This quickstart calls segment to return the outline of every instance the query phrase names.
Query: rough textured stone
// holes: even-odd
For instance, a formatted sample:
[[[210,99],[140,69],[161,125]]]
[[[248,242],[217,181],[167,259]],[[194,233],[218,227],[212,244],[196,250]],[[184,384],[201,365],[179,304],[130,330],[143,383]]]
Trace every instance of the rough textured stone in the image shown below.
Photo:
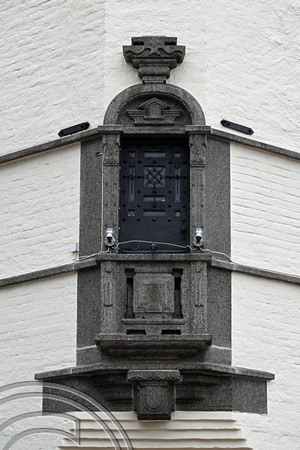
[[[231,285],[230,272],[211,267],[187,254],[183,264],[175,263],[167,253],[162,259],[141,254],[137,261],[128,254],[117,255],[117,248],[110,249],[112,256],[103,257],[103,229],[108,226],[116,230],[119,222],[117,197],[119,184],[119,160],[122,156],[121,134],[117,132],[103,135],[100,143],[86,144],[85,149],[101,148],[101,203],[98,192],[91,192],[90,183],[96,184],[99,178],[99,169],[91,168],[92,163],[87,157],[83,158],[83,174],[89,174],[89,178],[82,176],[82,203],[81,228],[84,241],[91,245],[100,238],[99,269],[88,272],[89,283],[82,283],[86,275],[80,274],[78,334],[81,342],[90,343],[86,352],[79,351],[79,360],[92,363],[104,362],[111,371],[116,363],[128,371],[128,358],[141,367],[146,359],[159,362],[159,369],[167,369],[177,360],[177,369],[191,368],[195,362],[205,363],[210,362],[231,364]],[[195,228],[202,227],[204,231],[204,241],[210,250],[230,255],[230,168],[229,145],[220,140],[210,139],[195,130],[191,130],[189,135],[190,157],[190,200],[191,244]],[[186,112],[179,115],[181,125],[188,126],[194,124],[197,116],[204,120],[202,110],[193,97],[181,89],[170,85],[149,84],[131,87],[116,96],[109,106],[105,118],[105,123],[122,125],[122,130],[135,136],[134,125],[143,125],[142,132],[157,132],[156,115],[160,115],[165,126],[164,110],[170,108],[170,101],[176,101],[177,109]],[[170,419],[172,406],[176,400],[174,387],[170,381],[140,380],[136,383],[134,403],[140,419]],[[211,384],[204,403],[193,400],[200,409],[233,409],[232,379],[228,377],[226,382]],[[89,239],[89,216],[86,212],[85,202],[93,215],[98,235]],[[99,330],[94,336],[99,349],[92,348],[92,333],[97,325]],[[139,109],[150,108],[149,117],[143,112],[140,116]],[[164,133],[172,133],[172,126],[164,128]],[[87,320],[88,310],[95,319]],[[83,300],[87,295],[89,299],[89,305]],[[211,339],[215,347],[210,351]],[[247,410],[252,410],[251,400]],[[87,322],[91,324],[85,332]],[[235,404],[239,405],[238,394]],[[118,242],[118,232],[114,233]],[[101,374],[100,366],[97,371]]]
[[[137,68],[139,76],[144,83],[164,83],[170,75],[170,70],[176,68],[177,63],[182,63],[185,53],[185,46],[177,46],[177,38],[164,36],[142,36],[132,38],[132,46],[123,46],[123,51],[126,62],[132,63],[133,67]]]
[[[180,371],[170,371],[166,370],[162,371],[156,371],[152,370],[144,371],[140,370],[136,371],[132,371],[128,371],[127,380],[134,383],[134,402],[136,406],[138,419],[143,420],[167,420],[171,419],[171,412],[174,410],[176,401],[175,398],[175,391],[174,382],[180,382]]]
[[[138,109],[140,105],[149,100],[155,98],[167,104],[170,109],[181,110],[180,114],[175,120],[174,124],[190,124],[205,125],[205,118],[201,107],[194,97],[186,91],[171,84],[156,84],[154,85],[138,85],[132,86],[123,91],[113,99],[107,109],[104,119],[104,124],[122,124],[126,125],[133,124],[134,120],[127,114],[127,110]],[[153,122],[148,124],[153,126]]]
[[[205,241],[203,247],[217,252],[221,252],[230,256],[231,248],[231,232],[230,213],[231,209],[230,204],[230,147],[228,142],[209,138],[207,144],[205,178]],[[219,256],[224,258],[223,255]]]
[[[138,363],[135,369],[121,371],[120,369],[109,373],[95,367],[88,375],[84,367],[67,376],[63,376],[63,371],[57,372],[54,377],[41,373],[40,377],[47,380],[44,390],[45,393],[53,393],[50,386],[52,382],[71,387],[85,393],[110,410],[119,411],[126,411],[137,410],[138,418],[148,420],[169,420],[176,404],[176,409],[182,411],[242,411],[262,414],[266,414],[266,379],[272,379],[272,374],[227,366],[203,365],[202,370],[192,368],[184,370],[140,369]],[[44,411],[68,412],[73,408],[65,401],[57,402],[45,397],[44,402]],[[65,397],[76,401],[76,395],[70,394]],[[86,403],[81,400],[82,405]]]

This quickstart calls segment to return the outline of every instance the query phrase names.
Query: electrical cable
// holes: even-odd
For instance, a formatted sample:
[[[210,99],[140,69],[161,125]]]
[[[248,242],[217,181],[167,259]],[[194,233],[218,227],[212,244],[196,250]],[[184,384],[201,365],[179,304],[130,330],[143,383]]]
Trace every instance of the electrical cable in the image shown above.
[[[203,249],[199,247],[200,250],[204,252],[208,252],[222,255],[227,257],[230,261],[230,262],[234,263],[233,262],[230,257],[226,254],[221,252],[215,251],[208,249]]]
[[[103,245],[104,235],[103,231],[104,221],[104,153],[98,152],[97,155],[102,157],[101,158],[101,203],[101,242],[100,253],[102,253],[103,249]]]
[[[172,246],[185,249],[188,248],[189,248],[194,251],[196,248],[194,249],[189,246],[190,245],[183,246],[176,244],[164,242],[156,241],[137,240],[130,240],[128,241],[120,242],[117,244],[118,245],[111,248],[118,249],[120,245],[130,243],[136,242],[143,243],[152,244],[165,245]]]
[[[167,245],[176,247],[183,248],[183,249],[188,248],[192,251],[196,251],[198,249],[203,252],[209,252],[213,254],[217,254],[222,255],[229,259],[230,263],[238,266],[242,266],[251,269],[265,271],[280,275],[292,277],[296,278],[300,278],[300,275],[295,275],[289,274],[284,272],[274,271],[270,269],[255,267],[233,261],[230,256],[222,252],[215,251],[207,248],[201,248],[199,247],[193,248],[189,245],[183,246],[177,244],[162,242],[151,241],[137,240],[132,240],[128,241],[120,242],[117,245],[110,248],[106,251],[101,250],[100,252],[89,255],[79,257],[77,260],[78,262],[100,255],[102,253],[109,253],[113,247],[116,251],[120,245],[128,243],[136,242],[154,244]]]
[[[203,252],[209,252],[213,254],[217,254],[222,255],[229,259],[230,263],[252,269],[266,271],[276,274],[298,278],[300,278],[300,276],[288,274],[283,272],[273,271],[269,269],[264,269],[239,263],[233,261],[230,256],[222,252],[215,251],[210,249],[198,247],[193,248],[189,245],[183,246],[177,244],[161,242],[138,240],[132,240],[128,241],[120,242],[115,246],[108,248],[105,252],[103,251],[104,233],[103,224],[104,226],[104,210],[103,206],[104,198],[104,153],[100,152],[96,154],[101,157],[101,206],[102,204],[101,213],[101,241],[100,252],[96,253],[90,255],[78,256],[74,258],[74,262],[78,261],[79,262],[99,255],[102,253],[109,253],[113,247],[116,251],[120,245],[128,243],[136,242],[154,244],[165,245],[172,246],[185,249],[188,248],[192,251],[196,251],[198,249]]]

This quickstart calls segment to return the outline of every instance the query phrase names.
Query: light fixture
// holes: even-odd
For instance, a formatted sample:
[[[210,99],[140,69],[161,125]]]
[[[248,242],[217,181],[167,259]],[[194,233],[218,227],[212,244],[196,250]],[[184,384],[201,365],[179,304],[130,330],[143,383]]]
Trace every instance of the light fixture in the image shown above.
[[[85,122],[60,130],[58,134],[61,138],[62,137],[76,133],[85,130],[90,126],[89,122]]]
[[[235,123],[223,119],[220,123],[225,127],[230,128],[237,131],[247,134],[252,135],[254,132],[251,128]]]

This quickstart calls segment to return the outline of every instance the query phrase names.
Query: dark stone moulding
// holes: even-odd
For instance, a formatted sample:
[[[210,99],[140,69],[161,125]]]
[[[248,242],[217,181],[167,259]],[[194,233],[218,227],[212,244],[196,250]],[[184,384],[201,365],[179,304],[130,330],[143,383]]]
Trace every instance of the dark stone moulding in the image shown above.
[[[10,277],[0,279],[0,288],[2,288],[23,283],[74,272],[97,266],[101,260],[110,259],[114,260],[119,259],[121,255],[111,253],[107,254],[103,253],[96,256],[85,261],[59,266],[57,266],[38,271],[26,273]],[[204,255],[199,252],[197,255],[190,255],[196,260],[205,260],[213,267],[232,272],[236,272],[269,279],[300,285],[300,277],[267,270],[268,269],[260,269],[234,263],[224,260],[216,259],[209,254]],[[133,260],[137,260],[141,259],[141,255],[130,255]],[[155,258],[163,260],[165,255],[155,255]],[[178,255],[169,255],[169,258],[178,257]],[[185,257],[180,255],[180,259]]]
[[[97,265],[97,262],[95,258],[90,259],[85,261],[53,267],[46,269],[38,271],[26,273],[11,277],[0,279],[0,288],[37,280],[50,277],[66,274],[90,268]]]
[[[0,157],[0,165],[3,164],[19,160],[23,158],[32,156],[49,151],[61,148],[75,143],[80,142],[109,133],[113,131],[119,131],[123,133],[123,128],[121,125],[114,126],[104,125],[90,130],[81,132],[76,134],[21,150],[5,154]],[[210,126],[192,125],[184,128],[190,132],[194,132],[193,131],[206,134],[232,142],[238,143],[247,147],[251,147],[270,153],[300,161],[300,153],[295,151],[272,145],[262,142],[239,136],[219,130],[211,128]],[[138,132],[141,133],[145,133],[145,130],[128,129],[124,131],[126,133]],[[173,129],[172,133],[182,133],[184,129]],[[164,133],[164,130],[160,128],[159,130],[153,130],[152,133]]]
[[[55,389],[50,387],[51,383],[77,389],[90,396],[105,407],[112,411],[137,411],[138,420],[170,420],[172,411],[176,410],[181,411],[235,411],[267,414],[267,388],[266,381],[274,379],[274,374],[236,367],[203,363],[196,365],[189,364],[178,368],[178,364],[168,364],[168,369],[147,363],[144,367],[136,363],[121,367],[108,367],[104,364],[96,364],[89,366],[72,368],[38,374],[35,379],[45,381],[43,405],[43,410],[50,412],[68,412],[71,408],[63,398],[60,403],[47,398],[47,394],[55,393]],[[76,400],[72,395],[64,394],[64,396]]]
[[[41,381],[48,381],[51,379],[56,379],[62,377],[70,377],[80,375],[92,376],[98,374],[102,371],[106,373],[110,372],[115,373],[122,371],[134,370],[143,372],[147,370],[155,372],[162,370],[178,370],[178,362],[168,363],[168,369],[163,369],[164,364],[157,362],[145,362],[143,363],[131,361],[123,364],[115,362],[110,364],[104,363],[96,363],[88,365],[77,366],[49,371],[35,374],[35,379]],[[275,379],[275,375],[269,372],[227,365],[208,363],[195,362],[193,363],[184,363],[180,364],[180,372],[205,373],[218,376],[248,377],[265,380],[271,380]]]

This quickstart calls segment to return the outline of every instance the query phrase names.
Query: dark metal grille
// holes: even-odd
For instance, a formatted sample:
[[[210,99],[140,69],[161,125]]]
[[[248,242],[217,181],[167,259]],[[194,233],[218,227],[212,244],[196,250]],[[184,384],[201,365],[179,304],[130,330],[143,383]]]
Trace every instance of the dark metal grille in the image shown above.
[[[185,141],[177,140],[153,140],[145,139],[145,141],[125,141],[122,146],[121,156],[120,209],[120,251],[125,253],[131,252],[148,253],[152,252],[163,253],[177,253],[187,252],[187,246],[189,239],[189,169],[188,147]]]

